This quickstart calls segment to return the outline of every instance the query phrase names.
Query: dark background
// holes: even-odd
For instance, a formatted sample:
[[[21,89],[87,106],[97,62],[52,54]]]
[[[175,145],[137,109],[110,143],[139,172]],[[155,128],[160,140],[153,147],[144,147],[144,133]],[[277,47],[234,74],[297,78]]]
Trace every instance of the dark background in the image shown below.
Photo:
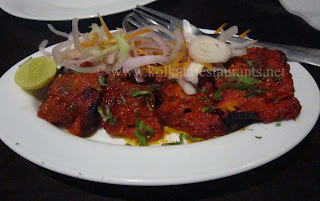
[[[319,119],[314,128],[302,142],[289,152],[277,159],[267,164],[253,170],[233,176],[217,180],[193,184],[156,187],[143,187],[125,186],[97,183],[69,177],[42,168],[24,159],[12,151],[0,140],[0,200],[114,200],[260,200],[295,200],[299,201],[320,200],[320,159],[319,155],[320,139],[320,124]],[[206,1],[200,0],[194,1],[190,0],[178,1],[157,1],[147,6],[174,16],[187,19],[194,25],[204,28],[215,29],[226,22],[230,25],[238,25],[240,33],[251,28],[250,37],[264,41],[295,45],[316,48],[320,48],[320,32],[310,26],[300,18],[287,12],[278,1],[248,1],[240,0]],[[50,45],[60,42],[65,39],[48,31],[47,24],[51,23],[56,29],[71,32],[71,21],[60,21],[52,22],[28,20],[15,17],[0,10],[1,31],[0,60],[0,71],[1,75],[19,61],[37,51],[39,43],[44,39],[48,39]],[[130,11],[103,17],[111,30],[121,26],[122,20]],[[320,79],[320,67],[302,64],[311,73],[319,87]],[[89,31],[88,27],[92,22],[99,23],[97,18],[80,20],[79,28],[83,32]]]

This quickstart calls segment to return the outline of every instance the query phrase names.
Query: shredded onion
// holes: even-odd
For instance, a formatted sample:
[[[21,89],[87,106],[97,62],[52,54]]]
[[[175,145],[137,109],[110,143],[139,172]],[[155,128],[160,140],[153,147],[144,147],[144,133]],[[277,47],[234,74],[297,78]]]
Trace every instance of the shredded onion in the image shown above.
[[[185,93],[189,95],[193,95],[196,94],[196,90],[191,83],[188,82],[182,78],[178,78],[177,81],[177,82],[184,91]]]
[[[48,26],[49,30],[56,34],[57,35],[59,35],[65,37],[69,39],[70,35],[64,32],[56,30],[51,24],[46,25]]]
[[[228,29],[224,31],[222,31],[222,32],[217,39],[222,42],[226,42],[229,38],[238,33],[238,28],[237,26],[233,26]]]
[[[148,56],[130,57],[123,61],[122,66],[125,72],[138,68],[141,66],[142,66],[155,63],[164,63],[169,60],[168,59],[169,57],[161,55],[148,55]]]
[[[80,33],[78,29],[78,23],[79,19],[76,18],[72,20],[72,35],[75,47],[82,53],[86,52],[85,51],[83,47],[81,46],[79,36],[80,38]]]
[[[69,40],[62,42],[55,46],[52,51],[52,55],[57,64],[61,65],[59,64],[63,61],[62,60],[61,54],[62,50],[74,44],[74,41],[72,40]]]
[[[52,56],[52,53],[45,50],[46,45],[48,44],[48,40],[43,40],[39,45],[39,51],[44,55],[48,56]]]
[[[199,84],[198,83],[198,75],[201,73],[204,66],[202,64],[192,61],[191,61],[185,70],[184,75],[185,80],[189,81],[190,82],[195,85]]]

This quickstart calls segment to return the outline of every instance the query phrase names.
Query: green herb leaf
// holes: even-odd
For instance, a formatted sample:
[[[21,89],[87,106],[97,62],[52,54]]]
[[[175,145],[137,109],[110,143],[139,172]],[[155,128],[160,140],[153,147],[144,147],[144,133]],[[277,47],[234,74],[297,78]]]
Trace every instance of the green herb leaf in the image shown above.
[[[141,121],[139,116],[140,116],[139,110],[138,109],[136,116],[136,128],[134,132],[134,135],[138,138],[138,142],[139,146],[143,146],[147,145],[147,141],[151,136],[154,131],[154,130],[145,123]]]
[[[109,119],[108,123],[111,125],[115,125],[117,122],[117,118],[112,115],[114,114],[112,114],[108,105],[105,105],[107,115],[108,121]]]
[[[215,108],[211,105],[206,105],[202,108],[202,112],[205,113],[215,112]]]
[[[273,102],[273,103],[277,103],[275,104],[279,103],[280,99],[279,101],[279,98],[275,98]]]
[[[202,88],[200,91],[204,93],[208,92],[207,91],[206,88]]]
[[[275,124],[277,125],[275,126],[280,127],[281,125],[281,123],[279,122]]]
[[[228,89],[236,89],[242,91],[249,90],[247,89],[252,89],[256,88],[256,85],[252,84],[236,83],[226,83],[226,84],[218,89],[214,94],[214,98],[217,100],[223,100],[223,97],[221,97],[221,94],[223,90]]]
[[[120,94],[121,98],[123,102],[123,105],[127,105],[125,99],[121,93]]]
[[[257,84],[261,83],[261,81],[256,79],[255,78],[251,76],[241,75],[233,73],[229,73],[224,75],[227,77],[230,77],[242,83],[247,84]]]
[[[271,90],[267,88],[265,89],[256,89],[250,90],[246,96],[245,95],[246,98],[258,95],[266,92],[267,91]]]
[[[133,90],[129,92],[128,95],[130,95],[134,97],[142,95],[151,94],[153,94],[149,91],[135,91]]]
[[[75,104],[73,102],[72,104],[67,107],[72,110],[75,109]]]
[[[167,143],[163,143],[162,146],[163,146],[178,145],[183,144],[183,139],[181,135],[179,135],[179,141]]]
[[[182,94],[181,93],[181,98],[185,98],[186,97]]]
[[[124,144],[127,146],[133,146],[129,143]]]
[[[262,139],[262,136],[255,136],[255,138],[260,139]]]
[[[153,111],[152,107],[150,106],[148,100],[147,102],[147,106],[151,112],[152,111]]]
[[[105,77],[101,76],[99,76],[98,79],[100,85],[103,86],[107,86],[106,80]]]
[[[74,74],[85,74],[83,72],[73,71],[71,72]]]
[[[192,137],[183,133],[180,134],[181,138],[186,138],[184,139],[190,140],[194,142],[204,141],[202,140],[204,139],[200,138]]]
[[[100,106],[98,106],[97,109],[104,123],[105,122],[108,120],[108,117],[104,115],[106,114],[103,113],[102,107]]]
[[[200,97],[196,99],[200,100],[207,100],[207,98],[205,97]]]

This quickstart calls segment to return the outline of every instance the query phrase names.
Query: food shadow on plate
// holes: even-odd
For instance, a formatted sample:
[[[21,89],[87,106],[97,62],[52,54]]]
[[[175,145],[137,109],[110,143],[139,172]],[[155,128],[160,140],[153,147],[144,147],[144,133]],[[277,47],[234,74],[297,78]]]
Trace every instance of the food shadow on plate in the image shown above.
[[[49,85],[46,86],[40,89],[36,90],[24,90],[24,92],[35,98],[38,103],[39,101],[39,105],[46,100],[47,94],[49,87]]]

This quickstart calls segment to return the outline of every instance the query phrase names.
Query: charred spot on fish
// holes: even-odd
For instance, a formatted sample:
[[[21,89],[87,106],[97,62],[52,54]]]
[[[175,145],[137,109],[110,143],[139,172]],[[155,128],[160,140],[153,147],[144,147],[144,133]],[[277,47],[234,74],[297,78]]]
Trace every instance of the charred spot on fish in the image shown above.
[[[97,109],[98,105],[95,103],[91,103],[89,107],[89,117],[92,118],[96,118],[97,114]]]
[[[233,112],[229,114],[228,115],[224,120],[224,125],[227,132],[228,133],[230,133],[238,130],[249,125],[257,122],[261,120],[261,119],[258,113],[256,112]]]
[[[191,109],[188,108],[184,110],[184,114],[192,112]]]
[[[88,99],[93,97],[95,92],[96,92],[96,89],[92,88],[93,87],[89,87],[87,88],[83,91],[84,95],[84,98],[88,100]]]

